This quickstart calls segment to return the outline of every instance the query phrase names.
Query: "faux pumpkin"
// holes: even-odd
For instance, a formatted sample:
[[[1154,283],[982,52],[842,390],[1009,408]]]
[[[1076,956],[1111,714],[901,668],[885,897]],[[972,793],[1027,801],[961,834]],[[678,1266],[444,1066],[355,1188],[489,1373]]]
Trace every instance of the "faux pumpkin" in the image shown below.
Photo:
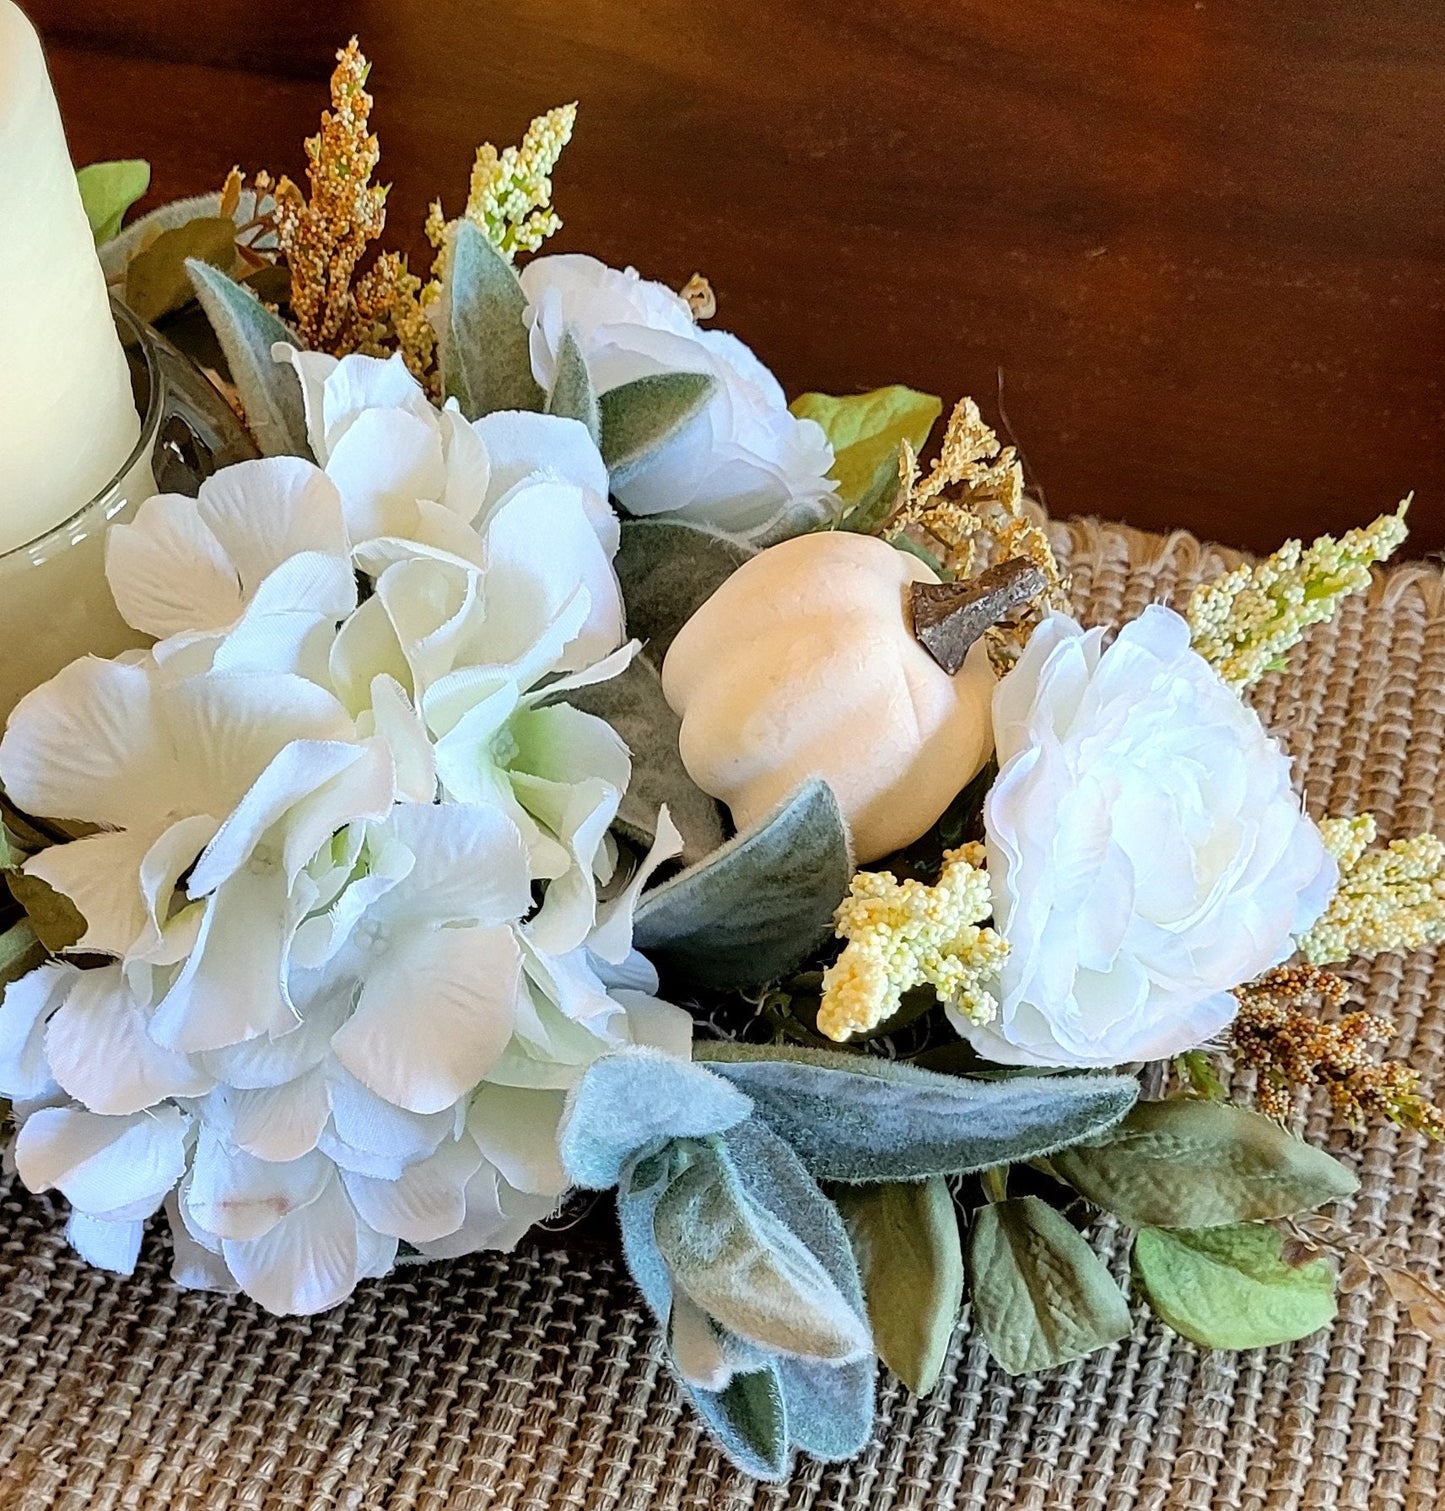
[[[664,694],[681,721],[680,755],[695,784],[727,804],[739,829],[767,813],[808,777],[821,776],[833,787],[852,832],[857,860],[869,863],[926,834],[961,789],[981,770],[992,751],[991,702],[995,682],[983,643],[974,645],[956,676],[944,671],[913,636],[908,599],[910,584],[938,580],[924,563],[874,537],[831,531],[799,536],[759,553],[722,584],[675,637],[663,667]]]

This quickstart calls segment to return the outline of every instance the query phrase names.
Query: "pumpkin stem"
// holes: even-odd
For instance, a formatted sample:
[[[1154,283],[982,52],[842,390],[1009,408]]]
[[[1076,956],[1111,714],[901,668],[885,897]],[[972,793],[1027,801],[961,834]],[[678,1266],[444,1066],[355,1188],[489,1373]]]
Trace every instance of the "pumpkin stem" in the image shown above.
[[[1041,568],[1025,557],[1013,557],[959,583],[914,583],[911,587],[911,607],[914,635],[943,670],[954,676],[963,664],[969,649],[988,629],[1046,590],[1048,584]]]

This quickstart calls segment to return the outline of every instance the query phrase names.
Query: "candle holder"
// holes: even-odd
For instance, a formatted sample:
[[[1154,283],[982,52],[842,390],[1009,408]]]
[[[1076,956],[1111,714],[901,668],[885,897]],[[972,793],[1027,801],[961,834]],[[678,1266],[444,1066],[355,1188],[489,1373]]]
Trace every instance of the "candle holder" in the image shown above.
[[[27,543],[0,554],[0,598],[9,620],[25,625],[24,642],[0,644],[0,728],[19,698],[86,653],[109,657],[151,642],[120,619],[103,572],[107,528],[130,517],[144,500],[158,492],[195,495],[204,479],[219,468],[257,455],[256,448],[223,397],[196,364],[118,301],[112,301],[112,311],[127,359],[141,425],[141,436],[123,466],[97,495],[66,520]],[[18,838],[67,838],[43,822],[18,813],[0,791],[0,814]]]

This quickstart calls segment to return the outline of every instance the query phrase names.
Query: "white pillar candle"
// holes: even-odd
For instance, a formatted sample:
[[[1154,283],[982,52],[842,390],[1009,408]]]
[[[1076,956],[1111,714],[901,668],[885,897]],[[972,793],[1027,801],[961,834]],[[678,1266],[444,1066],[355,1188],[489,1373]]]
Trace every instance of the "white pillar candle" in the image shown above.
[[[138,438],[139,426],[126,363],[111,316],[105,284],[82,203],[40,44],[33,27],[11,0],[0,0],[0,554],[34,539],[80,511],[119,472]]]

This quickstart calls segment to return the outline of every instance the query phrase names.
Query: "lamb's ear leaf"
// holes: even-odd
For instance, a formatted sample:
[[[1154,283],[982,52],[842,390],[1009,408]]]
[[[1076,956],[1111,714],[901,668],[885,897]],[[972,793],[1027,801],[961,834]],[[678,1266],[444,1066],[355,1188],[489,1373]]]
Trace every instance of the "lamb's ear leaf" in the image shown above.
[[[872,1355],[839,1365],[783,1357],[776,1366],[785,1402],[790,1443],[813,1457],[831,1463],[853,1458],[867,1445],[873,1429],[877,1361]]]
[[[620,547],[615,564],[625,600],[629,632],[643,642],[645,657],[660,667],[676,635],[702,604],[741,566],[757,552],[746,542],[709,527],[667,519],[635,519],[622,521]]]
[[[1246,1350],[1295,1341],[1328,1326],[1336,1316],[1335,1277],[1331,1264],[1321,1258],[1296,1266],[1285,1259],[1282,1233],[1267,1223],[1245,1223],[1191,1230],[1140,1229],[1135,1240],[1133,1267],[1136,1279],[1154,1311],[1177,1332],[1207,1348]]]
[[[658,811],[665,804],[683,839],[682,859],[686,865],[696,864],[723,846],[726,837],[719,805],[692,782],[679,753],[680,722],[665,700],[658,670],[649,662],[637,658],[615,678],[568,693],[569,703],[606,721],[626,743],[632,755],[632,778],[620,806],[615,826],[633,841],[647,847],[655,840]]]
[[[1128,1301],[1095,1252],[1066,1218],[1039,1198],[1033,1196],[988,1204],[975,1214],[969,1238],[967,1272],[974,1317],[994,1358],[1011,1375],[1037,1373],[1077,1358],[1126,1337],[1132,1327]]]
[[[674,372],[644,376],[610,390],[600,396],[600,448],[614,488],[627,482],[659,452],[699,416],[716,391],[716,382],[709,374]]]
[[[1360,1184],[1352,1172],[1333,1156],[1291,1135],[1267,1117],[1232,1105],[1193,1098],[1141,1102],[1107,1135],[1073,1147],[1050,1160],[1051,1170],[1096,1205],[1139,1227],[1201,1228],[1290,1216],[1354,1194]]]
[[[276,361],[271,352],[278,343],[300,346],[297,336],[255,297],[220,270],[194,258],[186,263],[188,275],[224,354],[251,432],[264,456],[290,455],[310,458],[303,398],[298,376],[291,364]]]
[[[594,443],[599,440],[601,431],[600,408],[580,344],[573,328],[569,326],[564,331],[557,355],[556,369],[551,390],[547,398],[546,413],[573,419],[585,425]]]
[[[848,833],[836,797],[826,783],[814,778],[762,821],[734,838],[707,859],[646,894],[636,912],[635,943],[663,973],[685,985],[719,990],[746,989],[783,975],[803,962],[830,933],[835,911],[847,893],[852,870]]]
[[[921,1181],[850,1187],[839,1192],[837,1200],[858,1258],[878,1352],[885,1364],[916,1394],[929,1394],[937,1384],[959,1316],[964,1289],[964,1269],[958,1216],[948,1184],[940,1175]]]
[[[457,225],[448,258],[441,305],[439,356],[445,396],[456,399],[465,417],[471,421],[499,410],[542,411],[546,397],[532,374],[529,333],[525,320],[526,299],[516,273],[477,226],[464,219]]]
[[[630,1049],[596,1060],[570,1094],[559,1135],[559,1155],[565,1172],[574,1185],[599,1190],[616,1186],[630,1161],[677,1138],[703,1137],[724,1131],[748,1116],[752,1106],[745,1094],[704,1068],[649,1049]]]
[[[685,1390],[720,1448],[734,1465],[755,1479],[776,1483],[787,1479],[791,1463],[788,1414],[777,1366],[772,1366],[735,1376],[723,1391],[715,1393],[684,1385]]]
[[[791,1046],[698,1043],[695,1058],[745,1091],[755,1104],[756,1115],[789,1144],[816,1178],[851,1183],[873,1183],[966,1173],[1036,1158],[1101,1134],[1121,1120],[1138,1099],[1138,1084],[1132,1077],[1112,1075],[1020,1077],[1002,1081],[974,1080],[931,1072],[880,1057]]]

